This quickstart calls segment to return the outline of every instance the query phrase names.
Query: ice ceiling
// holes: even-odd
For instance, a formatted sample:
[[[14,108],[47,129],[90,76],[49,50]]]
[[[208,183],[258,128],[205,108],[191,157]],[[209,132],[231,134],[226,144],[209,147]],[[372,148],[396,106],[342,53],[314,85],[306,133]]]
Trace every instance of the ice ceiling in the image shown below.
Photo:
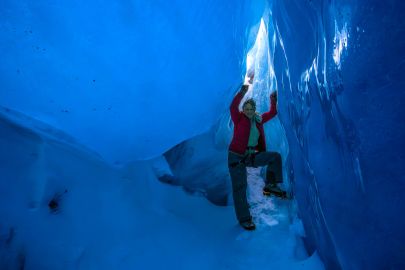
[[[220,119],[245,75],[246,55],[254,42],[260,20],[264,18],[268,34],[274,73],[272,79],[279,93],[279,117],[289,143],[288,171],[306,230],[310,249],[318,249],[322,258],[331,269],[403,269],[404,239],[403,195],[404,155],[405,144],[403,123],[404,107],[404,23],[402,16],[405,4],[400,1],[338,1],[184,1],[180,0],[168,1],[19,1],[3,0],[0,4],[0,105],[26,114],[63,131],[113,164],[123,164],[129,161],[153,157],[162,153],[180,142],[205,131]]]

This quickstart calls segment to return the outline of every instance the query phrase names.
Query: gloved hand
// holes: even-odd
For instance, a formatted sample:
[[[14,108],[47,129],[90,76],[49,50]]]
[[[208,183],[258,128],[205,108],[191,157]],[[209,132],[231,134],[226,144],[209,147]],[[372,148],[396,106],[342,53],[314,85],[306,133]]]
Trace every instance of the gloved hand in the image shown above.
[[[273,102],[277,102],[277,92],[275,92],[277,91],[273,92],[270,96],[271,101]]]
[[[248,91],[249,85],[245,84],[243,85],[242,86],[240,90],[240,92],[244,94]]]

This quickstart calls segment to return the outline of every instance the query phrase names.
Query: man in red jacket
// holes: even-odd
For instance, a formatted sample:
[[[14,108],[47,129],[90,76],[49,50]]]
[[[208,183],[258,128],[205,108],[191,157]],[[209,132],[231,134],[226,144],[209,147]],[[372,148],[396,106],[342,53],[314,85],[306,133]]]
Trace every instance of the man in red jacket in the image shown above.
[[[273,118],[277,113],[277,96],[275,91],[270,97],[271,103],[270,111],[263,113],[261,116],[256,113],[256,105],[254,99],[249,99],[244,102],[242,113],[238,108],[241,101],[250,86],[245,84],[241,88],[232,101],[230,108],[231,118],[234,124],[233,138],[229,147],[228,160],[228,165],[232,181],[233,196],[236,215],[239,222],[242,227],[248,230],[255,230],[255,225],[250,214],[246,193],[247,187],[247,176],[246,167],[252,167],[267,166],[266,179],[266,184],[263,190],[263,195],[269,195],[272,193],[279,196],[285,197],[286,193],[277,186],[278,183],[282,183],[283,179],[282,174],[282,159],[279,153],[266,151],[266,145],[263,124]]]

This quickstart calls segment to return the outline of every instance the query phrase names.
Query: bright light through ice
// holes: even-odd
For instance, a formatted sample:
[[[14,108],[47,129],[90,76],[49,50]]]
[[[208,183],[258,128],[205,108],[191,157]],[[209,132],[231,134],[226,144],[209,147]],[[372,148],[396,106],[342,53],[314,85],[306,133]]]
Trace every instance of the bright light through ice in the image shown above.
[[[341,56],[344,49],[347,48],[348,42],[348,36],[347,25],[346,23],[340,31],[339,32],[336,20],[335,21],[335,28],[334,47],[333,58],[335,62],[335,63],[340,69],[341,60]]]
[[[250,83],[254,83],[248,80],[254,72],[254,57],[252,55],[248,54],[247,56],[246,65],[247,65],[245,78],[244,81],[245,84]]]
[[[256,39],[255,44],[253,49],[248,53],[246,63],[246,68],[245,83],[248,83],[250,75],[254,73],[255,67],[255,63],[254,60],[256,56],[256,53],[262,48],[263,44],[265,38],[267,38],[267,33],[265,24],[263,19],[261,19],[260,25]]]

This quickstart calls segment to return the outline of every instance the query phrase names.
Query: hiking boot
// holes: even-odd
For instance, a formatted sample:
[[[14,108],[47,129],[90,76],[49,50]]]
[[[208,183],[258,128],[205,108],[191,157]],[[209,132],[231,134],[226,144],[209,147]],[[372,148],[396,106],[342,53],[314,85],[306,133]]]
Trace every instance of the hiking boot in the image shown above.
[[[278,184],[267,184],[263,189],[263,195],[268,196],[270,196],[272,194],[279,197],[286,198],[287,196],[286,191],[283,190],[276,185]]]
[[[240,225],[246,230],[255,230],[256,227],[253,221],[251,220],[246,221],[240,222]]]

